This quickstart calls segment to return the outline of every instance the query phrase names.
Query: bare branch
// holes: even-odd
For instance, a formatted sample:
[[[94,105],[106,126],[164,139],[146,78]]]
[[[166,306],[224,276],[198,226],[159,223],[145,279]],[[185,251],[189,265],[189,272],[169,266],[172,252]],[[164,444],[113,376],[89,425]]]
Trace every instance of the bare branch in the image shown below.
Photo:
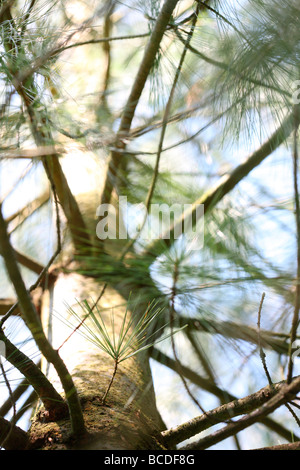
[[[181,371],[188,380],[197,385],[202,389],[214,395],[224,402],[224,401],[228,402],[229,401],[233,402],[239,399],[226,390],[221,389],[214,383],[209,379],[204,378],[191,369],[183,365],[182,366]],[[288,441],[291,441],[291,432],[275,421],[268,417],[264,417],[266,418],[262,418],[261,422],[270,429],[278,434]],[[171,358],[157,349],[153,348],[151,357],[162,364],[177,372],[178,366],[176,362]],[[210,425],[212,424],[210,421]]]
[[[285,444],[278,445],[267,447],[260,448],[256,449],[252,449],[252,450],[263,451],[267,451],[269,450],[274,451],[293,450],[299,450],[300,448],[300,441],[297,441],[297,442]]]
[[[268,385],[257,392],[250,395],[244,398],[235,400],[220,406],[175,428],[163,432],[162,434],[167,444],[172,446],[197,434],[209,428],[214,425],[231,419],[234,417],[249,413],[265,403],[280,392],[285,383],[286,382],[280,382],[272,386]]]
[[[236,421],[231,423],[225,427],[220,429],[196,442],[186,446],[182,449],[187,450],[204,450],[230,437],[235,435],[239,432],[260,421],[281,406],[287,403],[297,395],[300,390],[300,377],[296,377],[290,384],[285,383],[272,398],[265,402],[262,406]]]

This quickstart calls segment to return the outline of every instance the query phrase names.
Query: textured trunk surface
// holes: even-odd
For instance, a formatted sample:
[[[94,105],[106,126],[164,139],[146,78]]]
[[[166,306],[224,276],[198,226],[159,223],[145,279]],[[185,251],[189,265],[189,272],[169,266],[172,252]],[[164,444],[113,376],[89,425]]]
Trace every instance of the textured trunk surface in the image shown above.
[[[68,417],[56,422],[43,422],[40,417],[42,413],[38,410],[33,420],[30,432],[30,438],[33,448],[47,450],[54,449],[85,449],[104,450],[163,449],[160,439],[160,433],[163,429],[163,423],[156,408],[152,379],[148,359],[144,356],[131,358],[121,363],[104,407],[101,400],[113,373],[114,363],[111,358],[76,332],[60,350],[60,354],[69,369],[79,393],[88,435],[79,442],[74,442],[70,436],[70,423]],[[57,349],[70,334],[71,330],[65,326],[59,317],[68,318],[68,310],[65,303],[74,307],[76,300],[90,299],[97,300],[101,287],[95,281],[75,274],[60,276],[53,289],[45,295],[42,310],[43,321],[49,338],[53,338],[53,344]],[[112,307],[117,329],[123,317],[125,309],[124,300],[113,290],[107,289],[99,304],[105,310],[108,320]],[[56,374],[48,364],[44,364],[44,368],[53,383],[61,390]]]

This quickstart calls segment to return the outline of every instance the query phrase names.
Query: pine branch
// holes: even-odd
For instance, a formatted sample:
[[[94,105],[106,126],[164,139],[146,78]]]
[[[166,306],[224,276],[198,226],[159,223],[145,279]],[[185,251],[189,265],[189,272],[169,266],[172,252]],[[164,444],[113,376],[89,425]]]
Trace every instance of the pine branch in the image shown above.
[[[104,44],[117,41],[129,40],[134,39],[138,39],[142,38],[149,37],[150,33],[146,32],[147,33],[129,35],[119,36],[112,36],[95,39],[92,39],[84,41],[74,43],[66,46],[58,47],[52,51],[50,58],[51,57],[58,55],[67,50],[78,47],[87,45],[98,44]]]
[[[155,60],[162,39],[171,17],[172,13],[179,0],[165,0],[163,7],[157,19],[144,54],[143,58],[136,76],[129,96],[123,112],[120,125],[116,137],[115,150],[112,151],[109,159],[107,172],[103,191],[101,199],[101,204],[109,203],[113,189],[115,186],[117,176],[117,172],[122,160],[122,153],[118,150],[124,150],[126,146],[126,140],[129,134],[131,125],[135,112],[137,106],[146,82]]]
[[[263,404],[261,406],[237,421],[231,423],[225,427],[191,444],[184,447],[183,450],[204,450],[232,436],[254,424],[262,421],[262,420],[281,406],[287,403],[297,396],[300,390],[300,377],[296,377],[290,384],[285,383],[275,395]]]
[[[63,361],[56,350],[54,350],[45,335],[39,318],[35,308],[27,291],[22,277],[19,270],[12,246],[11,247],[0,205],[0,249],[5,262],[8,273],[16,292],[23,317],[40,351],[50,363],[52,363],[60,379],[65,392],[69,408],[72,430],[75,436],[82,435],[85,431],[84,421],[78,395],[73,381]]]
[[[204,215],[210,211],[231,191],[255,168],[260,164],[282,144],[283,144],[293,131],[295,126],[295,121],[300,123],[300,107],[298,106],[293,113],[286,118],[282,124],[262,146],[246,159],[246,161],[234,169],[228,176],[224,176],[215,187],[209,190],[193,203],[193,207],[188,215],[192,220],[195,226],[197,214],[196,210],[199,205],[204,204]],[[145,249],[144,255],[157,256],[166,249],[169,248],[174,241],[174,235],[181,232],[185,216],[183,215],[168,231],[168,237],[163,234],[159,240],[155,241]]]
[[[70,189],[69,185],[59,162],[59,156],[56,152],[52,152],[42,157],[42,162],[47,176],[50,182],[51,187],[54,186],[67,220],[75,248],[79,251],[84,245],[90,246],[90,242],[85,223],[76,200]],[[49,146],[49,141],[54,149],[54,142],[50,130],[44,130],[46,125],[45,116],[39,119],[40,111],[36,112],[37,109],[44,109],[41,103],[34,83],[33,76],[35,69],[30,68],[29,72],[27,71],[19,73],[15,68],[14,64],[9,61],[6,68],[10,75],[9,78],[23,102],[29,117],[32,134],[35,142],[38,149]],[[13,48],[9,42],[9,38],[5,35],[4,40],[5,50],[9,53]],[[44,64],[49,58],[49,54],[45,54],[41,59]],[[11,15],[9,7],[7,11],[11,18]],[[20,35],[18,39],[20,44]],[[25,50],[22,50],[23,55]]]
[[[10,13],[10,8],[12,7],[16,0],[8,0],[0,3],[2,3],[0,10],[0,23],[4,22],[2,21],[10,20],[12,19]]]
[[[187,379],[204,390],[214,395],[222,401],[231,402],[238,400],[238,398],[226,390],[221,389],[210,380],[202,377],[191,369],[183,365],[182,366],[181,371]],[[291,441],[291,432],[283,426],[272,419],[268,417],[264,417],[261,421],[264,425],[281,436],[288,441]],[[171,358],[154,347],[152,351],[151,357],[165,366],[176,372],[177,372],[177,363]]]
[[[172,84],[168,99],[163,116],[162,125],[156,158],[152,178],[145,201],[145,215],[141,225],[141,227],[135,238],[131,239],[125,247],[122,253],[123,258],[138,238],[146,223],[151,203],[157,182],[159,171],[160,161],[163,148],[163,144],[168,123],[175,92],[185,59],[190,41],[192,40],[193,35],[197,21],[199,12],[199,7],[197,7],[188,35],[186,42],[184,44],[184,48],[179,61]]]
[[[188,330],[194,331],[205,332],[214,335],[221,335],[224,337],[245,341],[258,346],[260,345],[271,350],[275,351],[279,354],[283,354],[288,355],[289,351],[287,341],[289,337],[289,334],[278,333],[266,330],[260,330],[260,338],[258,338],[257,329],[244,324],[227,321],[217,321],[210,318],[206,319],[201,318],[193,319],[188,317],[180,316],[180,323],[187,324]]]
[[[1,358],[0,359],[0,370],[7,388],[10,400],[11,400],[13,411],[13,416],[11,422],[11,427],[7,433],[1,441],[0,439],[0,449],[5,447],[5,443],[9,441],[11,435],[12,435],[16,421],[16,404],[14,400],[10,383],[7,377],[6,371],[3,365]]]
[[[193,46],[189,44],[188,49],[193,53],[206,62],[228,73],[228,72],[239,79],[241,79],[256,86],[256,87],[260,87],[274,91],[291,99],[292,97],[291,93],[277,86],[272,85],[237,71],[229,64],[220,61],[213,58],[209,57]],[[175,34],[183,44],[185,40],[179,32],[177,28],[174,28]]]
[[[271,386],[269,385],[256,392],[241,399],[237,399],[229,402],[203,414],[175,428],[169,430],[162,433],[165,443],[169,445],[173,446],[200,433],[214,425],[221,423],[243,414],[247,414],[260,407],[267,402],[281,391],[285,384],[285,382],[280,382]]]

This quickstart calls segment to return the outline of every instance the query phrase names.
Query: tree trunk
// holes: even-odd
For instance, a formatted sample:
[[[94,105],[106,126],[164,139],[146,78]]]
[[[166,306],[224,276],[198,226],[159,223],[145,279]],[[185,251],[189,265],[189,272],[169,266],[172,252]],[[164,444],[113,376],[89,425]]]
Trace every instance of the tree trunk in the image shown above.
[[[52,289],[44,293],[42,317],[49,338],[53,338],[53,347],[58,348],[63,344],[59,352],[65,362],[79,392],[87,433],[80,441],[74,442],[70,434],[70,424],[67,417],[57,422],[41,422],[42,412],[38,409],[33,420],[29,434],[32,448],[44,450],[56,449],[65,450],[69,449],[120,450],[163,449],[160,433],[165,427],[155,405],[155,397],[149,362],[145,354],[129,358],[120,364],[114,381],[104,406],[102,402],[102,398],[113,374],[114,362],[111,357],[89,342],[80,333],[80,328],[65,342],[72,330],[61,321],[70,317],[66,303],[76,309],[76,300],[93,299],[95,302],[102,287],[93,280],[76,274],[61,274]],[[108,287],[99,303],[100,307],[106,309],[103,314],[109,326],[112,307],[117,332],[123,318],[125,307],[124,298]],[[49,364],[43,364],[43,368],[57,388],[61,389],[58,379]],[[50,311],[50,316],[44,313]]]

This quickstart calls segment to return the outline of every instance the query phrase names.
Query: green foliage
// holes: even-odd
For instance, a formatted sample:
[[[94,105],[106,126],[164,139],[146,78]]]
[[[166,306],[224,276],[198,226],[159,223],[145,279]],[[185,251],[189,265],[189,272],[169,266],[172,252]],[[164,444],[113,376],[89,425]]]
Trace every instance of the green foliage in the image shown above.
[[[136,320],[133,312],[129,318],[128,305],[125,311],[120,328],[116,331],[114,313],[111,309],[110,322],[110,326],[106,325],[106,321],[101,313],[100,309],[96,305],[96,312],[94,312],[90,304],[86,300],[78,303],[82,313],[78,314],[73,308],[69,307],[68,310],[74,320],[83,325],[79,331],[86,338],[110,356],[118,363],[120,363],[129,358],[152,346],[151,339],[157,332],[149,334],[149,329],[151,325],[161,313],[161,309],[155,307],[155,304],[150,305],[146,312],[142,315],[140,319]]]
[[[161,330],[165,329],[166,325],[161,326],[159,329],[153,329],[152,324],[157,324],[157,317],[161,316],[162,311],[153,301],[144,313],[136,318],[134,311],[129,314],[127,304],[121,323],[115,318],[114,310],[112,309],[110,315],[110,320],[108,323],[104,315],[97,305],[91,306],[86,299],[82,302],[78,302],[80,313],[68,306],[68,311],[71,316],[71,321],[62,320],[75,331],[82,335],[89,341],[114,360],[115,368],[111,381],[103,397],[103,405],[105,401],[115,376],[119,364],[128,359],[152,347],[175,333],[161,335]],[[74,321],[79,322],[74,330]],[[118,328],[115,326],[118,322]],[[94,313],[94,306],[96,310]]]

